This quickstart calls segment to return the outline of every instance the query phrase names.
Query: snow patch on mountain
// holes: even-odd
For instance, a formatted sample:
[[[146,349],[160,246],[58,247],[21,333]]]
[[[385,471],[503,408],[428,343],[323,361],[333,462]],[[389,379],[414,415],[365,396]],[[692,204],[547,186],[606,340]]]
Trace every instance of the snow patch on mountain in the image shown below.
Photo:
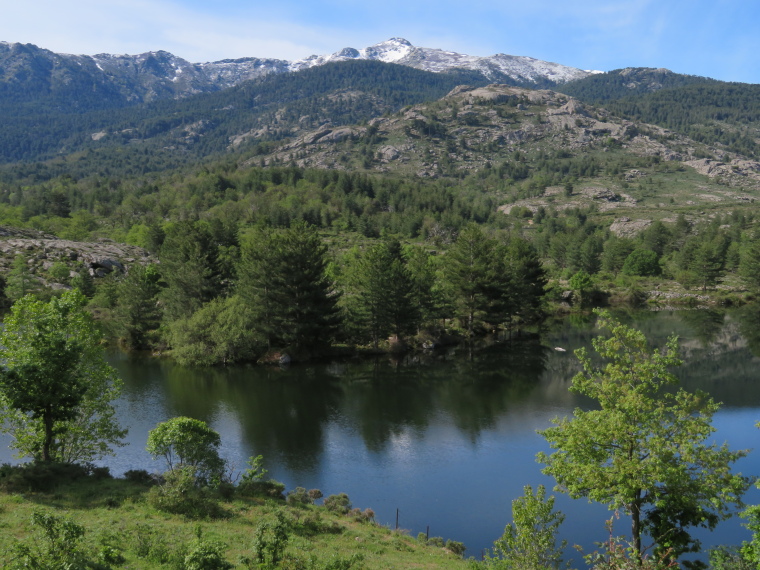
[[[591,72],[555,63],[544,61],[529,57],[498,54],[486,57],[468,55],[440,49],[415,47],[408,41],[402,38],[393,38],[363,49],[345,48],[335,53],[327,55],[315,55],[290,63],[288,67],[289,71],[298,71],[336,61],[344,61],[352,59],[374,60],[404,65],[427,71],[439,73],[455,69],[464,69],[481,72],[489,79],[497,81],[506,76],[514,80],[531,83],[547,80],[557,83],[562,83],[589,76]]]

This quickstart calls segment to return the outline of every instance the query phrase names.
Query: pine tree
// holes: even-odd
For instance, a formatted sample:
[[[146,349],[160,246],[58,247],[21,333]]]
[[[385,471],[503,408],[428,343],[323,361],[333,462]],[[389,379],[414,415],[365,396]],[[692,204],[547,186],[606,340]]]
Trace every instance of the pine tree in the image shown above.
[[[12,301],[16,301],[28,294],[32,294],[39,289],[39,285],[29,269],[26,259],[22,255],[18,255],[13,259],[12,267],[6,278],[5,296]]]
[[[257,230],[244,237],[242,245],[242,258],[239,268],[238,292],[250,305],[255,316],[255,328],[271,347],[286,348],[300,352],[309,352],[321,349],[328,346],[337,333],[339,322],[337,306],[338,295],[326,275],[327,249],[315,229],[303,223],[297,223],[284,231]]]
[[[480,226],[470,225],[463,229],[455,243],[446,254],[445,263],[445,277],[451,294],[454,300],[456,314],[469,336],[473,335],[477,327],[485,324],[493,328],[505,321],[509,313],[509,298],[511,291],[511,284],[505,263],[506,249],[491,238],[486,236]]]
[[[149,346],[149,332],[157,330],[160,320],[160,312],[157,301],[157,296],[160,289],[159,284],[160,274],[158,269],[155,265],[143,266],[134,263],[130,268],[128,274],[117,286],[117,303],[114,311],[122,337],[126,346],[132,349],[145,348]]]
[[[209,229],[205,223],[184,221],[176,224],[170,229],[162,246],[160,256],[162,277],[167,286],[160,294],[164,307],[164,316],[171,321],[190,316],[204,304],[218,295],[222,289],[222,280],[217,265],[217,247],[210,235]]]
[[[349,285],[352,294],[348,304],[355,326],[369,336],[376,348],[381,339],[393,335],[400,339],[416,332],[421,320],[420,308],[414,296],[415,288],[411,274],[408,269],[398,240],[391,240],[370,247],[355,263],[349,270]]]

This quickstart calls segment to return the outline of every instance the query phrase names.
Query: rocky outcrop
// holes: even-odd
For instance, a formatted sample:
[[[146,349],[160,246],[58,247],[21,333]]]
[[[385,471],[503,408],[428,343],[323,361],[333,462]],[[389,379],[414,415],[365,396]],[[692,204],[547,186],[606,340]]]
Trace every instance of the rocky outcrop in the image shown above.
[[[21,256],[26,259],[31,272],[41,278],[56,263],[62,263],[68,266],[71,271],[78,272],[84,267],[93,277],[103,277],[113,272],[122,273],[128,272],[130,266],[136,263],[143,264],[154,263],[158,260],[143,248],[119,243],[104,239],[96,242],[81,242],[59,239],[54,236],[28,230],[0,227],[0,236],[8,239],[0,239],[0,273],[9,270],[15,258]]]
[[[610,231],[619,237],[633,238],[639,234],[650,225],[652,224],[652,220],[631,220],[631,218],[626,217],[617,218],[610,226]]]

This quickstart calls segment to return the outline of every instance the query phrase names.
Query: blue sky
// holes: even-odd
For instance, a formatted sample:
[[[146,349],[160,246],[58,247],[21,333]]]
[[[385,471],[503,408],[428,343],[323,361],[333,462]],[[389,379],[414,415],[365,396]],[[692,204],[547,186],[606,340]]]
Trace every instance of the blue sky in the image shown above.
[[[251,56],[296,59],[313,54],[331,53],[347,46],[361,48],[394,37],[404,37],[416,46],[437,47],[474,55],[508,54],[529,56],[585,69],[608,70],[631,66],[666,67],[676,72],[707,76],[729,81],[760,83],[760,0],[455,0],[278,0],[188,0],[4,0],[0,20],[0,40],[29,43],[59,52],[91,54],[100,53],[139,53],[163,49],[194,62]]]

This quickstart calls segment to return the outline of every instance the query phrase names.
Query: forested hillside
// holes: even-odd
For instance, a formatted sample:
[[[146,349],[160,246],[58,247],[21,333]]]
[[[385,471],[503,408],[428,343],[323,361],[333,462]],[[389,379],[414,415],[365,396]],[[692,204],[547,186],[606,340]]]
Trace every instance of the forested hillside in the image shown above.
[[[757,294],[760,252],[753,204],[760,196],[760,163],[753,161],[751,134],[757,97],[753,86],[734,86],[660,72],[638,72],[628,78],[648,85],[640,89],[597,78],[600,92],[620,93],[622,88],[638,93],[622,100],[607,97],[602,108],[556,92],[489,84],[478,74],[436,74],[374,61],[348,61],[252,81],[219,93],[93,113],[10,116],[0,132],[7,163],[0,171],[0,224],[32,233],[8,230],[0,248],[6,304],[30,292],[44,298],[70,287],[80,288],[110,335],[129,348],[170,352],[182,361],[198,364],[311,357],[349,348],[402,350],[528,326],[540,321],[546,307],[569,301],[575,308],[616,299],[633,302],[665,300],[731,302]],[[143,249],[105,248],[110,240]],[[736,128],[705,129],[710,120]]]
[[[95,171],[118,155],[142,162],[144,171],[164,168],[228,151],[231,145],[236,148],[242,140],[251,140],[252,144],[281,139],[300,129],[313,128],[325,124],[343,125],[365,121],[388,112],[394,112],[406,105],[439,98],[461,83],[486,84],[485,77],[471,72],[437,74],[375,61],[349,61],[316,67],[298,73],[267,76],[218,93],[204,94],[181,100],[168,100],[102,111],[85,109],[61,109],[42,103],[27,104],[23,98],[0,98],[0,113],[4,122],[0,135],[0,161],[5,163],[37,161],[77,153],[72,159],[85,162],[84,168],[74,166],[75,171]],[[144,164],[146,152],[154,155],[148,165]],[[97,156],[80,155],[81,150]]]
[[[758,146],[760,139],[760,85],[721,82],[707,78],[681,75],[665,70],[635,68],[613,71],[572,82],[556,89],[586,102],[600,105],[618,116],[671,129],[702,143],[713,145],[720,144],[728,150],[755,159],[760,158]]]

